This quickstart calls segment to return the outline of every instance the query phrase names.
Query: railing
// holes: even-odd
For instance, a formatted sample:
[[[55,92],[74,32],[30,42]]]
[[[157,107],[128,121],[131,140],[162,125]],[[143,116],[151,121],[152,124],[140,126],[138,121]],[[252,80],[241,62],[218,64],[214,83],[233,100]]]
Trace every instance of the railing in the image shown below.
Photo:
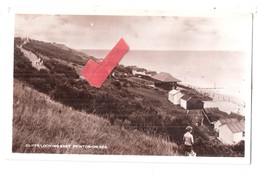
[[[220,101],[229,102],[240,106],[241,107],[245,107],[245,102],[242,100],[238,98],[234,97],[230,95],[226,95],[216,92],[219,90],[224,89],[223,87],[207,88],[203,88],[187,84],[180,84],[182,85],[195,90],[200,93],[207,96],[212,98],[214,102],[215,101]]]

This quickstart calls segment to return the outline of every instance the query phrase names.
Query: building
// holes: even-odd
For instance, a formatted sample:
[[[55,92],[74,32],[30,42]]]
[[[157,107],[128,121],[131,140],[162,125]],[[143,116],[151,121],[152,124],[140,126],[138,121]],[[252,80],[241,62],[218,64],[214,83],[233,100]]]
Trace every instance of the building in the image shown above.
[[[136,68],[132,69],[132,74],[136,76],[141,75],[146,75],[146,69],[142,68]]]
[[[191,98],[193,97],[189,95],[185,95],[181,97],[180,101],[180,105],[182,108],[187,109],[187,101]]]
[[[197,97],[189,95],[185,95],[181,97],[180,102],[180,106],[186,110],[190,110],[203,109],[203,102]]]
[[[228,144],[231,145],[236,144],[243,140],[244,140],[245,134],[245,130],[244,123],[243,121],[239,121],[241,122],[227,123],[225,124],[220,126],[219,129],[219,134],[218,139],[224,143],[224,144]]]
[[[178,81],[179,82],[180,82],[182,81],[175,78],[170,74],[168,73],[162,72],[158,74],[151,77],[153,78],[155,82],[155,86],[160,87],[166,90],[176,89]]]
[[[190,98],[187,102],[187,108],[188,110],[192,110],[203,109],[204,103],[197,97],[194,97]]]
[[[204,117],[203,124],[208,125],[214,125],[219,119],[224,118],[228,118],[228,114],[224,112],[219,110],[218,108],[214,107],[212,108],[204,108],[203,111]]]
[[[156,75],[157,74],[156,71],[150,71],[143,68],[138,68],[136,67],[132,69],[132,74],[135,76],[142,76],[151,77]]]
[[[229,123],[234,123],[239,121],[235,118],[220,118],[219,120],[214,123],[214,130],[217,132],[219,132],[219,127],[222,125]]]
[[[182,96],[183,96],[185,95],[178,90],[172,89],[174,90],[169,91],[168,94],[168,100],[170,101],[175,105],[180,105],[180,100]]]
[[[146,76],[151,77],[156,75],[158,73],[155,71],[151,71],[147,70],[145,73]]]

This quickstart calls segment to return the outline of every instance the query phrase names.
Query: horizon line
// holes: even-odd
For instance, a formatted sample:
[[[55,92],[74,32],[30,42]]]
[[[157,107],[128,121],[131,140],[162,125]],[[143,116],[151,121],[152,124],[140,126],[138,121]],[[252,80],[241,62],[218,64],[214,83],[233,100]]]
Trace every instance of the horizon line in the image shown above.
[[[246,52],[242,50],[164,50],[166,49],[159,50],[153,49],[155,50],[149,49],[132,49],[134,50],[129,49],[129,51],[175,51],[179,52],[177,51],[182,52],[184,51],[189,52]],[[99,51],[109,51],[112,49],[74,49],[80,51],[85,51],[89,50],[94,51],[92,50]]]

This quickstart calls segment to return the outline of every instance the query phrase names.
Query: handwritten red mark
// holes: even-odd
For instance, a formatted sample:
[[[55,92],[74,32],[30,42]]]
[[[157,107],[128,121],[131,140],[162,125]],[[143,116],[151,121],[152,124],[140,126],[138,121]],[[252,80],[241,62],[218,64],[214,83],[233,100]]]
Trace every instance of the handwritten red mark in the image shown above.
[[[118,42],[114,47],[103,60],[102,62],[97,62],[93,60],[90,59],[84,67],[81,72],[81,75],[85,77],[85,78],[89,83],[91,85],[98,88],[102,86],[102,85],[109,75],[114,68],[119,62],[126,53],[127,52],[129,48],[123,39],[121,38]]]

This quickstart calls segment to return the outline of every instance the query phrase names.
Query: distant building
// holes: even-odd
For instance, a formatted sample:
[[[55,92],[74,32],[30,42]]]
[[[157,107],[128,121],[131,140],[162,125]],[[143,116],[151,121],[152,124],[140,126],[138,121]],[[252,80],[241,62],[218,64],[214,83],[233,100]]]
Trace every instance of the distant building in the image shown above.
[[[150,70],[146,71],[145,75],[151,77],[156,75],[158,73],[155,71],[148,71]]]
[[[180,106],[186,110],[190,110],[203,109],[203,102],[197,97],[189,95],[185,95],[181,97],[180,102]]]
[[[180,105],[180,100],[182,96],[183,96],[185,95],[178,90],[172,89],[174,90],[169,91],[168,94],[168,100],[170,101],[175,105]]]
[[[163,72],[162,72],[158,74],[151,77],[153,78],[155,82],[155,86],[158,87],[160,87],[166,90],[176,89],[178,81],[179,82],[181,82],[181,80],[177,80],[179,79],[173,77],[171,74]]]
[[[132,70],[132,74],[136,76],[141,75],[145,75],[146,71],[146,69],[142,68],[135,68],[133,69]]]
[[[136,67],[132,69],[132,74],[136,76],[146,76],[151,77],[157,74],[155,71],[149,71],[143,68],[138,68]]]
[[[218,135],[219,140],[223,142],[224,144],[228,144],[231,145],[236,144],[243,140],[244,140],[245,135],[245,131],[244,122],[242,121],[238,122],[232,123],[227,123],[219,127],[219,137]]]

